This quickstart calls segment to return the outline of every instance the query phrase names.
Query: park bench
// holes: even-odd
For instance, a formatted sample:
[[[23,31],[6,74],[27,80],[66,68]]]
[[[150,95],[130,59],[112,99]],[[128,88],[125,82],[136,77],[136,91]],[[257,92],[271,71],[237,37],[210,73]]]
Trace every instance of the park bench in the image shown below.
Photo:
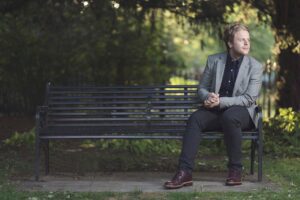
[[[74,87],[66,86],[55,86],[48,82],[46,89],[45,105],[38,107],[36,115],[35,179],[39,181],[40,163],[40,150],[42,146],[45,154],[45,174],[49,173],[49,140],[72,139],[181,139],[185,129],[186,123],[191,113],[197,109],[200,105],[197,96],[197,85],[176,85],[140,86],[122,86],[98,87],[78,86]],[[262,161],[263,147],[261,110],[256,109],[259,115],[259,127],[255,130],[243,131],[243,139],[251,140],[250,161],[250,173],[254,174],[255,151],[257,150],[258,174],[258,181],[262,181]],[[211,140],[222,139],[223,135],[221,131],[207,132],[202,134],[202,138]]]

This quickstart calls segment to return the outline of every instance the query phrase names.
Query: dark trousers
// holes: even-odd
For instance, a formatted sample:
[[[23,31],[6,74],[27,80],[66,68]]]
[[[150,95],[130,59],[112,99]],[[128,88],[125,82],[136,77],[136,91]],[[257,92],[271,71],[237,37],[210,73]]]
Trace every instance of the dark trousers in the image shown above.
[[[229,159],[228,163],[228,167],[231,168],[242,169],[242,152],[241,148],[242,136],[242,130],[246,129],[250,129],[254,127],[254,125],[248,112],[246,107],[238,106],[232,106],[225,110],[221,110],[201,108],[193,113],[190,117],[187,124],[186,132],[183,137],[183,140],[181,154],[179,160],[179,169],[187,170],[191,172],[194,167],[194,161],[197,153],[200,140],[200,135],[202,131],[209,131],[222,130],[224,133],[224,141],[226,146],[227,154]]]

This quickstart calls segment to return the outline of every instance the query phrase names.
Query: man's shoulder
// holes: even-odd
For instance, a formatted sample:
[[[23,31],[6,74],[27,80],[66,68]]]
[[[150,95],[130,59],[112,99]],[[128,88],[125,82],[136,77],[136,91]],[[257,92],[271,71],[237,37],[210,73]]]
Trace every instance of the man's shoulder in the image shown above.
[[[213,60],[217,59],[221,59],[225,57],[226,59],[227,53],[225,52],[221,52],[223,53],[219,53],[213,54],[208,56],[208,59]]]
[[[262,67],[262,65],[258,60],[251,56],[246,56],[249,58],[250,64],[254,67]]]

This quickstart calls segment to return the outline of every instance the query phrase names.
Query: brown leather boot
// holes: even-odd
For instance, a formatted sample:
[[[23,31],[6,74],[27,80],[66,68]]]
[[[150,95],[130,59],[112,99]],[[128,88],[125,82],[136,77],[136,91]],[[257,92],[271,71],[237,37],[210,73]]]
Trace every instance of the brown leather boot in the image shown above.
[[[164,187],[167,189],[176,189],[180,188],[184,186],[191,186],[193,185],[192,178],[192,174],[188,172],[183,170],[179,170],[172,179],[173,180],[168,181],[164,183]]]
[[[241,185],[242,183],[242,171],[240,170],[231,168],[230,170],[229,168],[228,176],[226,180],[225,185],[230,186]]]

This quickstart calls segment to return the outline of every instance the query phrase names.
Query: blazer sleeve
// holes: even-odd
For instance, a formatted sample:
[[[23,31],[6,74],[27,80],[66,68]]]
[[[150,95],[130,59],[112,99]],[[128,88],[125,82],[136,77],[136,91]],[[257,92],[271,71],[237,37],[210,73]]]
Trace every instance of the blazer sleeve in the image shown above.
[[[213,63],[211,61],[211,56],[208,56],[207,62],[198,87],[198,96],[201,103],[202,103],[207,99],[208,95],[211,90],[213,77],[213,66],[212,68]]]
[[[251,74],[250,76],[250,80],[248,86],[246,90],[243,94],[239,96],[229,97],[220,97],[220,108],[224,108],[236,105],[249,107],[254,104],[258,97],[262,83],[263,68],[261,64],[260,63],[256,65],[252,65],[253,69]]]

